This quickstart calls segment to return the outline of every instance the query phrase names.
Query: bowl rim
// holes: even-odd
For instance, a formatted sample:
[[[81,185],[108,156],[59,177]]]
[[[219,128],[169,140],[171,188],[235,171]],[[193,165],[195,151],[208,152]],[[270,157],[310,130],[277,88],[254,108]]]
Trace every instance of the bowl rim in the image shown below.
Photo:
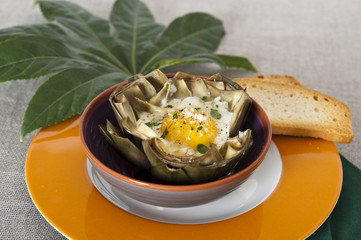
[[[167,191],[174,192],[195,191],[211,189],[225,185],[242,178],[247,175],[248,175],[259,166],[265,157],[271,144],[272,136],[272,128],[268,116],[259,104],[253,99],[253,107],[256,115],[260,118],[265,131],[265,141],[264,146],[259,155],[250,165],[238,172],[224,178],[205,183],[185,185],[172,185],[153,183],[143,181],[126,176],[111,169],[104,164],[96,157],[93,154],[86,144],[85,137],[85,123],[91,113],[96,105],[105,98],[109,98],[109,96],[118,86],[128,84],[128,80],[108,88],[98,95],[90,102],[81,115],[79,129],[80,133],[81,143],[86,154],[92,160],[91,163],[94,163],[104,171],[117,179],[142,188],[146,188],[154,190]],[[168,78],[174,76],[174,74],[166,74]]]

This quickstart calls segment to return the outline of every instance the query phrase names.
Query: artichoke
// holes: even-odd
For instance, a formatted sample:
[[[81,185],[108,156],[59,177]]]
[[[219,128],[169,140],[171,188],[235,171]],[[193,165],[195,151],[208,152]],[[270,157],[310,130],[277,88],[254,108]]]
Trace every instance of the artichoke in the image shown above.
[[[99,125],[99,129],[111,145],[115,148],[132,163],[150,172],[153,178],[163,183],[170,184],[196,184],[212,181],[231,174],[253,143],[251,130],[240,131],[245,123],[252,101],[246,91],[233,81],[220,74],[216,74],[206,79],[180,72],[169,78],[158,69],[146,75],[135,75],[128,80],[128,84],[120,86],[110,95],[109,100],[119,125],[119,129],[110,122]],[[222,130],[215,122],[226,125],[226,138],[217,137]],[[228,119],[224,113],[230,112]],[[200,109],[199,105],[203,105],[204,109]]]

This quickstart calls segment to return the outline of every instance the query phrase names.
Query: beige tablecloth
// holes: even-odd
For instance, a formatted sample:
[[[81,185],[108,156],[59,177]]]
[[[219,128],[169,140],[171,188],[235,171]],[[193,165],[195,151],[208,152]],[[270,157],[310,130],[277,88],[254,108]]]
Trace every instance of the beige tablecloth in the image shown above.
[[[361,1],[357,0],[306,0],[302,1],[290,0],[255,0],[251,1],[237,0],[201,0],[197,1],[185,0],[144,0],[159,23],[167,24],[176,17],[190,12],[201,11],[211,13],[223,21],[227,33],[217,52],[248,57],[259,70],[259,74],[281,74],[294,76],[305,86],[322,92],[337,98],[350,107],[355,135],[353,142],[346,145],[336,144],[339,151],[354,164],[361,168],[361,161],[358,151],[361,146],[361,110],[359,106],[361,101],[360,87],[361,65]],[[26,137],[23,143],[18,142],[22,119],[27,103],[42,80],[28,81],[16,81],[0,84],[0,239],[59,239],[64,238],[41,215],[32,202],[27,190],[24,173],[26,154],[35,132]],[[38,8],[33,6],[33,0],[2,0],[0,7],[0,29],[17,25],[41,23],[45,22]],[[73,0],[96,15],[107,18],[114,0]],[[216,69],[211,65],[192,67],[182,67],[182,70],[193,73],[210,74]],[[238,70],[230,70],[225,73],[232,77],[241,77],[254,75],[254,73]]]

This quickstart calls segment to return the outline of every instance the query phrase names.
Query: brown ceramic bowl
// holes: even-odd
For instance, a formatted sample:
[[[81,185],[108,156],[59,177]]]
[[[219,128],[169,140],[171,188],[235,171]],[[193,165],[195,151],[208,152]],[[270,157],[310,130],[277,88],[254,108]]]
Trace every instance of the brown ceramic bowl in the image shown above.
[[[272,135],[269,119],[263,109],[254,101],[245,125],[244,129],[251,128],[254,143],[237,168],[234,174],[221,179],[206,183],[190,185],[168,185],[156,183],[142,170],[129,163],[124,157],[114,150],[101,134],[98,129],[98,124],[105,123],[106,119],[116,124],[116,120],[112,109],[108,100],[110,94],[115,90],[117,86],[113,86],[100,94],[90,103],[82,114],[80,126],[80,134],[83,146],[88,159],[99,175],[111,185],[120,191],[139,201],[154,205],[166,207],[182,207],[195,205],[205,203],[216,199],[236,189],[243,181],[249,177],[252,173],[262,162],[270,146]]]

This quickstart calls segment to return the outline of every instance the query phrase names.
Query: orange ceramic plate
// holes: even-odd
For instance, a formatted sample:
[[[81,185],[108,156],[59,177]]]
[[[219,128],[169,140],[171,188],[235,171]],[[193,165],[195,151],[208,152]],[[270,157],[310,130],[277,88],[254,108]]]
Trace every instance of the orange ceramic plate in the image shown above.
[[[118,208],[103,197],[93,186],[87,174],[85,155],[82,149],[78,132],[79,122],[76,118],[40,130],[33,140],[28,153],[26,164],[26,180],[30,194],[35,204],[46,219],[63,234],[72,239],[193,239],[195,235],[199,239],[304,239],[317,229],[329,215],[336,203],[342,186],[342,166],[335,144],[326,141],[308,138],[280,137],[273,138],[280,152],[283,164],[283,172],[279,184],[270,197],[257,207],[246,213],[228,220],[214,223],[193,225],[182,225],[162,223],[140,218]]]

